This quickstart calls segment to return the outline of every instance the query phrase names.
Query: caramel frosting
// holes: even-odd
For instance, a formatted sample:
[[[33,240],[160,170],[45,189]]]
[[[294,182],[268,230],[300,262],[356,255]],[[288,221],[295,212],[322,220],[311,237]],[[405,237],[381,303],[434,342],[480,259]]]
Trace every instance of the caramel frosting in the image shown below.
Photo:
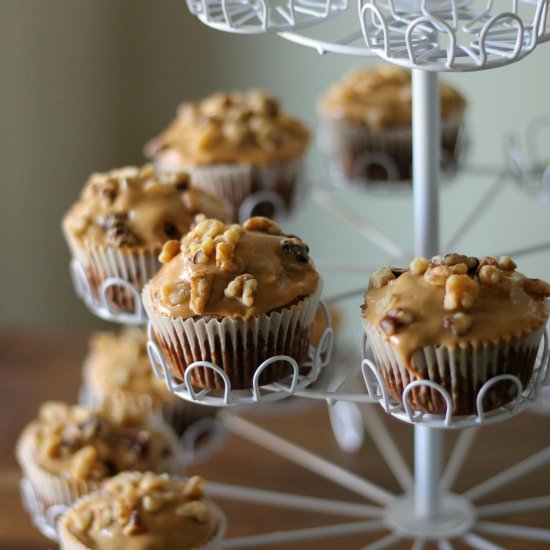
[[[252,90],[245,93],[233,92],[219,92],[197,103],[185,102],[179,108],[177,117],[164,132],[150,142],[145,148],[146,156],[159,161],[164,165],[191,166],[218,164],[240,164],[267,165],[299,158],[305,153],[309,140],[309,131],[301,122],[283,112],[277,99],[261,91]]]
[[[84,376],[86,383],[93,393],[103,397],[116,396],[129,396],[138,399],[146,396],[154,407],[160,406],[164,403],[177,400],[175,396],[168,391],[165,381],[156,377],[150,363],[147,353],[147,336],[145,330],[134,327],[125,327],[120,333],[108,332],[96,332],[90,340],[89,351],[84,363]]]
[[[488,257],[481,259],[454,254],[427,259],[415,258],[407,270],[389,267],[381,268],[372,275],[362,310],[363,322],[380,330],[407,365],[414,352],[425,346],[444,346],[453,348],[515,341],[535,331],[545,324],[549,314],[545,298],[550,296],[550,285],[538,279],[529,279],[515,270],[516,264],[508,257]]]
[[[221,219],[228,219],[227,207],[218,199],[193,186],[187,173],[167,174],[157,174],[151,165],[146,165],[141,168],[131,167],[116,169],[106,173],[92,174],[82,192],[80,198],[71,208],[63,220],[63,227],[68,233],[82,242],[88,241],[105,246],[158,248],[169,239],[179,238],[188,231],[196,215],[200,213]]]
[[[200,548],[216,536],[220,521],[219,514],[204,494],[204,480],[197,476],[184,480],[173,479],[166,475],[156,475],[152,473],[125,472],[107,481],[99,491],[81,500],[71,507],[63,519],[60,531],[62,539],[73,536],[89,550],[134,550],[169,549],[187,550]]]
[[[165,264],[151,281],[149,290],[156,312],[174,318],[189,318],[197,316],[207,316],[248,319],[284,307],[290,307],[300,299],[315,293],[319,285],[319,276],[309,256],[309,249],[305,243],[295,236],[285,235],[274,221],[262,217],[253,217],[241,225],[228,225],[216,220],[204,220],[198,223],[188,235],[179,242],[173,241],[166,243],[159,258]]]
[[[361,69],[354,71],[332,86],[320,102],[321,113],[330,119],[341,120],[366,127],[374,131],[411,125],[412,120],[411,89],[411,74],[409,70],[393,66],[380,66],[373,69]],[[441,115],[443,119],[461,117],[466,104],[465,99],[455,90],[441,82],[440,91]]]
[[[169,430],[153,428],[150,424],[145,412],[129,405],[116,402],[106,402],[100,410],[89,410],[79,406],[73,406],[60,402],[45,402],[40,409],[38,419],[32,422],[24,432],[33,439],[35,459],[42,469],[52,474],[59,475],[75,480],[99,481],[125,470],[157,470],[176,460],[176,445]]]

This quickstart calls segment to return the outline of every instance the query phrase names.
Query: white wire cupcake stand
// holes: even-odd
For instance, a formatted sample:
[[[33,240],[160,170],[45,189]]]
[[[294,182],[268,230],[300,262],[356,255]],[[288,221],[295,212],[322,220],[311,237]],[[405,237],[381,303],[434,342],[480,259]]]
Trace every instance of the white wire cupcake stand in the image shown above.
[[[356,364],[329,364],[333,333],[326,313],[327,325],[317,348],[310,351],[310,371],[302,376],[294,359],[282,356],[271,358],[258,367],[261,372],[273,361],[289,361],[294,374],[280,383],[260,388],[257,376],[250,392],[234,392],[220,367],[203,361],[189,367],[210,367],[224,379],[224,391],[219,394],[193,388],[187,372],[183,381],[175,380],[154,338],[149,338],[148,351],[156,374],[165,379],[170,390],[186,400],[223,407],[266,403],[293,395],[327,400],[332,409],[331,419],[339,444],[349,450],[360,446],[363,428],[368,431],[403,491],[396,495],[225,410],[219,414],[227,430],[318,474],[374,503],[360,504],[215,483],[208,484],[213,497],[330,514],[358,520],[326,526],[226,539],[223,548],[248,548],[365,533],[382,533],[380,538],[362,548],[372,550],[388,548],[400,541],[409,541],[412,550],[420,550],[432,542],[441,550],[452,550],[454,540],[479,550],[495,550],[503,548],[486,537],[495,534],[524,540],[527,549],[531,541],[550,544],[550,528],[538,528],[487,520],[512,513],[550,509],[550,494],[487,505],[476,505],[477,500],[550,463],[549,446],[460,494],[450,492],[479,430],[466,429],[505,420],[537,401],[541,387],[548,384],[548,338],[545,334],[531,381],[525,389],[516,377],[505,375],[488,381],[479,392],[476,415],[456,418],[450,414],[450,395],[432,382],[418,382],[438,391],[449,406],[444,417],[413,412],[406,398],[413,385],[405,388],[402,403],[391,400],[374,363],[366,356]],[[509,11],[502,12],[502,2],[467,0],[359,0],[355,13],[343,2],[297,0],[273,1],[188,0],[188,9],[206,24],[223,31],[246,33],[276,31],[284,38],[320,51],[358,55],[375,55],[413,69],[413,178],[415,246],[414,255],[355,215],[328,190],[311,191],[310,198],[350,224],[360,234],[393,257],[403,261],[415,255],[431,256],[439,252],[439,102],[437,71],[473,71],[507,65],[524,57],[542,42],[549,40],[548,0],[515,0],[508,3]],[[534,181],[543,190],[529,193],[536,199],[546,203],[549,169],[535,169],[515,141],[507,147],[507,167],[474,206],[442,250],[449,250],[502,188],[503,176],[512,176],[525,190]],[[106,281],[95,298],[81,266],[72,266],[74,288],[92,312],[107,320],[142,324],[145,318],[138,299],[135,313],[117,312],[107,302],[107,289],[110,284],[125,286],[124,281]],[[389,431],[373,409],[361,416],[356,405],[379,402],[387,413],[415,426],[414,474],[410,470]],[[513,382],[516,392],[509,404],[494,411],[483,411],[483,395],[502,378]],[[443,469],[442,436],[447,428],[462,429],[452,453]],[[346,23],[346,34],[329,41],[314,37],[315,31],[327,37],[343,16],[351,17],[358,31]],[[550,248],[549,242],[506,253],[516,256]],[[361,376],[368,391],[347,390]],[[332,301],[360,294],[363,288],[333,296]],[[347,269],[330,261],[319,264],[325,269]],[[307,35],[293,31],[313,24]],[[372,268],[359,266],[366,273]]]

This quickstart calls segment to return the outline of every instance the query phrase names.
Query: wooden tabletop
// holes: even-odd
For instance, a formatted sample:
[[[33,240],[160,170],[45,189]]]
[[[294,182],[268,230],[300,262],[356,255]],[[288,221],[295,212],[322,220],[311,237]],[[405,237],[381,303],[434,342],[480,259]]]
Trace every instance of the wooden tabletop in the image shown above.
[[[48,399],[60,399],[75,402],[80,381],[80,365],[86,350],[86,335],[4,330],[0,335],[0,369],[2,396],[0,408],[0,549],[42,550],[56,547],[34,528],[22,507],[18,489],[20,473],[14,458],[14,446],[21,429],[34,417],[41,402]],[[360,496],[237,435],[230,435],[215,455],[189,469],[190,474],[199,473],[210,481],[355,503],[374,504]],[[372,481],[386,490],[398,494],[402,491],[368,434],[359,452],[344,453],[336,443],[329,424],[326,404],[302,399],[292,399],[270,406],[238,413],[246,420],[337,464],[347,471]],[[526,412],[519,416],[496,425],[482,428],[453,489],[460,493],[550,445],[550,418]],[[228,538],[268,532],[328,525],[358,520],[330,514],[304,512],[287,508],[244,503],[217,498],[227,516],[229,525]],[[550,495],[550,463],[545,465],[481,499],[481,504]],[[274,549],[358,549],[387,535],[387,530],[368,535],[328,538],[319,541],[265,546]],[[385,422],[404,457],[411,465],[413,428],[385,415],[377,405],[362,406],[362,412]],[[529,512],[488,519],[492,521],[550,528],[550,510]],[[486,536],[504,549],[539,550],[550,548],[550,543],[514,540],[510,536]],[[445,449],[447,456],[459,433],[446,432]],[[411,548],[412,541],[404,541],[387,548]],[[470,547],[453,541],[453,548]]]

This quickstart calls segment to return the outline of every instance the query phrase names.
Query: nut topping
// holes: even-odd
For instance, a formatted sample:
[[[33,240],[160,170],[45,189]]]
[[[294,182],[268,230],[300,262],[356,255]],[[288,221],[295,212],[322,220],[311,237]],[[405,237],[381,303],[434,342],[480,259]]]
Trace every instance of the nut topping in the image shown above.
[[[414,322],[414,317],[412,313],[402,308],[392,308],[387,311],[385,315],[380,321],[379,325],[386,335],[390,336],[394,334],[403,326],[409,325]]]
[[[309,248],[301,239],[294,237],[289,237],[281,240],[281,245],[284,252],[289,255],[294,257],[298,261],[303,263],[308,262],[309,258]]]
[[[539,296],[550,297],[550,284],[540,279],[532,278],[525,278],[520,280],[520,284],[525,291],[530,294],[535,296]]]
[[[193,275],[191,278],[191,289],[190,308],[197,314],[202,314],[204,311],[208,303],[212,289],[213,283],[213,276],[209,274],[199,273]]]
[[[460,275],[450,275],[446,281],[445,288],[444,307],[446,310],[471,309],[475,304],[479,295],[479,287],[478,283],[467,275],[462,274]]]
[[[247,307],[252,307],[254,304],[255,294],[258,284],[257,280],[250,274],[244,274],[238,276],[232,280],[224,291],[224,295],[229,298],[235,298],[239,300]]]
[[[249,231],[258,231],[275,235],[283,235],[283,233],[279,226],[272,220],[268,218],[261,216],[250,217],[243,225],[243,228]]]
[[[175,510],[175,514],[179,516],[188,517],[193,519],[201,523],[205,523],[210,519],[211,515],[210,511],[206,504],[198,500],[194,500],[181,505]]]
[[[491,264],[486,264],[481,267],[479,271],[479,277],[480,283],[494,288],[502,292],[509,292],[512,287],[512,282],[499,268]]]
[[[447,329],[451,331],[455,336],[461,336],[465,334],[471,327],[473,323],[473,317],[462,312],[457,312],[457,313],[450,315],[445,316],[443,319],[443,326]]]
[[[387,285],[391,281],[397,278],[392,271],[392,267],[386,267],[379,268],[379,269],[372,273],[369,280],[369,289],[372,288],[380,289]]]
[[[409,269],[413,275],[423,275],[429,267],[429,263],[427,259],[422,257],[415,257],[410,264]]]
[[[170,240],[165,242],[162,249],[158,259],[162,263],[167,263],[177,255],[180,251],[180,242],[177,240]]]

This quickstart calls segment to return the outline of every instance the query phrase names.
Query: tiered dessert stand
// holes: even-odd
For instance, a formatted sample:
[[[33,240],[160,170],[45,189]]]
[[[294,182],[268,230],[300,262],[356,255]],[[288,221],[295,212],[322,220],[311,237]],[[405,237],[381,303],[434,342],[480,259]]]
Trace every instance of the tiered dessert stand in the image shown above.
[[[536,541],[550,544],[550,528],[537,528],[487,520],[513,512],[550,509],[550,494],[483,506],[475,504],[480,498],[550,462],[550,446],[458,495],[450,490],[473,443],[477,430],[464,429],[506,420],[536,402],[541,388],[549,382],[548,336],[544,336],[532,379],[525,389],[515,377],[509,377],[518,389],[511,404],[486,413],[482,408],[483,395],[497,379],[490,380],[480,391],[476,416],[454,418],[449,410],[443,417],[413,412],[406,399],[411,387],[405,389],[403,404],[391,400],[374,363],[369,358],[368,344],[363,342],[363,360],[354,365],[331,362],[333,335],[327,310],[323,307],[327,326],[316,348],[311,348],[309,373],[303,376],[293,358],[276,356],[258,367],[260,371],[276,360],[287,360],[295,373],[287,380],[265,387],[258,386],[259,372],[250,391],[233,391],[219,366],[203,362],[190,366],[208,366],[225,379],[225,391],[220,394],[193,388],[187,372],[184,382],[175,381],[151,333],[147,349],[157,376],[165,379],[170,390],[187,400],[225,408],[219,415],[228,430],[325,477],[374,503],[362,504],[300,496],[211,482],[209,486],[212,496],[357,519],[352,522],[227,539],[223,548],[257,548],[275,543],[287,543],[367,533],[380,533],[380,538],[363,547],[367,550],[387,549],[399,541],[408,541],[414,550],[420,550],[430,543],[442,550],[453,549],[453,540],[479,550],[496,550],[502,548],[485,537],[496,533],[529,542]],[[360,0],[354,9],[344,0],[195,0],[188,0],[188,9],[204,23],[217,29],[238,33],[275,32],[287,40],[316,49],[320,53],[338,53],[361,56],[377,56],[413,70],[413,186],[415,255],[429,257],[442,252],[439,241],[439,96],[438,73],[483,70],[507,65],[528,55],[539,44],[550,39],[548,0],[515,0],[508,2],[484,0]],[[356,448],[359,429],[367,429],[402,489],[402,495],[395,494],[277,436],[234,414],[234,406],[268,403],[293,395],[323,400],[336,406],[332,419],[338,441],[343,447]],[[94,295],[83,268],[75,262],[70,266],[76,291],[92,312],[107,320],[143,325],[145,319],[140,300],[135,298],[136,312],[122,313],[109,303],[109,285],[128,285],[120,280],[105,280],[98,295]],[[376,413],[355,416],[357,404],[380,403],[386,413],[415,426],[414,474],[411,473],[387,428]],[[408,253],[362,220],[350,217],[344,206],[328,200],[326,194],[314,192],[312,198],[350,221],[359,232],[401,261],[408,259]],[[528,158],[516,143],[509,142],[510,170],[522,185],[533,187],[532,183],[550,179],[550,169],[531,170]],[[461,430],[454,449],[443,469],[443,437],[447,428]],[[491,199],[494,185],[472,209],[463,226]],[[341,16],[352,21],[344,37],[331,29]],[[548,186],[542,186],[536,197],[541,200],[548,195]],[[341,299],[360,293],[351,289],[336,298]],[[53,537],[51,520],[42,531]],[[443,388],[435,387],[449,404],[450,399]],[[363,378],[362,390],[351,383]],[[38,514],[29,495],[31,513]],[[419,382],[434,387],[432,382]]]

